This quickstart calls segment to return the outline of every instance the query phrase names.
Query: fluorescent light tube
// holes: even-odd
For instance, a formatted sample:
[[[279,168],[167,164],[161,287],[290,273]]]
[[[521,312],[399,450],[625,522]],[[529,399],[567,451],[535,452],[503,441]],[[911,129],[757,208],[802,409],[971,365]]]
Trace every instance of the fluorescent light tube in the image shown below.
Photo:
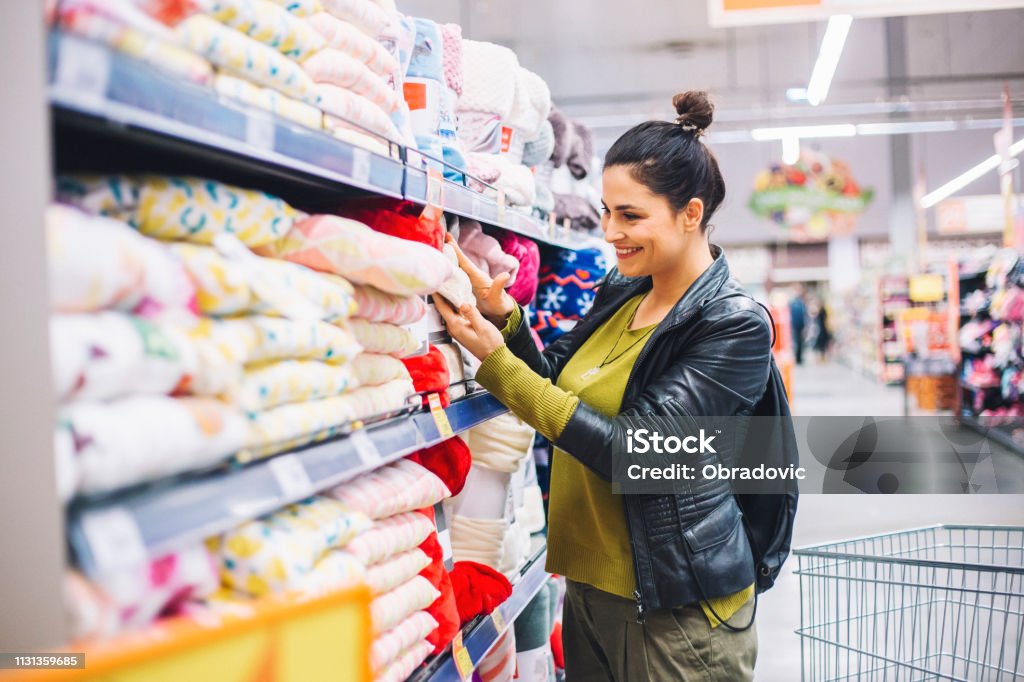
[[[921,207],[927,209],[952,195],[1000,166],[1001,158],[999,154],[994,154],[962,174],[921,198]],[[1024,152],[1024,138],[1010,146],[1009,153],[1012,158]]]
[[[816,106],[822,103],[827,96],[847,38],[852,21],[852,15],[832,15],[829,19],[818,57],[814,66],[807,90],[807,100],[811,105]]]
[[[858,129],[852,124],[832,124],[828,125],[795,126],[772,128],[757,128],[752,130],[750,134],[753,139],[758,141],[773,140],[781,140],[787,137],[795,137],[804,139],[834,137],[850,137],[856,135]]]
[[[888,135],[933,132],[951,132],[957,130],[958,126],[955,121],[907,121],[905,122],[892,122],[857,124],[857,131],[858,135]]]

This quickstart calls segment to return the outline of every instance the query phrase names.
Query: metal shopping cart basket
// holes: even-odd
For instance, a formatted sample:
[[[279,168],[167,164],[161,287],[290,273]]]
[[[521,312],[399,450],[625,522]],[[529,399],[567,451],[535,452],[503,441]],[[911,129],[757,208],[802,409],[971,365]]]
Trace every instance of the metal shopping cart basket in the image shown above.
[[[1024,527],[941,525],[796,549],[801,593],[801,622],[797,634],[801,637],[802,679],[806,682],[853,680],[864,682],[1008,682],[1024,678]]]

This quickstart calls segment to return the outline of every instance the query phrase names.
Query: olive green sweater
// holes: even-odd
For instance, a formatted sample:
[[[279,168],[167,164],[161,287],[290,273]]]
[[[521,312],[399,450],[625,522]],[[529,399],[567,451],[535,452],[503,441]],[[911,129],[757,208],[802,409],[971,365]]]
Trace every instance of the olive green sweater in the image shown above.
[[[642,295],[630,300],[596,331],[565,364],[555,384],[535,373],[506,346],[501,346],[485,359],[475,379],[520,417],[551,441],[555,441],[581,401],[610,418],[618,414],[630,371],[656,325],[633,330],[627,329],[642,299]],[[566,452],[555,447],[552,462],[550,490],[547,570],[630,600],[637,586],[629,536],[622,496],[613,494],[611,484],[603,480]],[[753,593],[753,586],[735,594],[710,600],[715,612],[727,619],[741,607]],[[502,331],[506,339],[524,323],[522,311],[518,306]],[[718,625],[707,606],[702,604],[711,624]]]

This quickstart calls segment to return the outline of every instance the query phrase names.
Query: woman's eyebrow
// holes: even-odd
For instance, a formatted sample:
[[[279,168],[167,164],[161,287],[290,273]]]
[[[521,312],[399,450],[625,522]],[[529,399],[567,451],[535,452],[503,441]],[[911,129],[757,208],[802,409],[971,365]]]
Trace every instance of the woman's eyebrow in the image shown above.
[[[620,205],[616,205],[615,210],[619,211],[623,211],[637,208],[633,205],[629,204],[624,204]]]

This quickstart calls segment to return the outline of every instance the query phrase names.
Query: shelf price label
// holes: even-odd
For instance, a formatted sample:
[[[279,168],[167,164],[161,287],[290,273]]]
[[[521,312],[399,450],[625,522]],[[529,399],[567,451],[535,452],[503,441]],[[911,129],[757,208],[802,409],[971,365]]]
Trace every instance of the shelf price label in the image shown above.
[[[381,462],[383,458],[377,446],[369,436],[365,428],[360,428],[353,432],[349,437],[360,459],[364,465],[372,466]]]
[[[499,225],[504,226],[507,216],[506,193],[504,189],[497,189],[497,221]]]
[[[75,91],[77,95],[96,103],[102,101],[106,96],[110,79],[111,64],[109,51],[100,44],[72,38],[64,38],[60,43],[55,78],[56,85]]]
[[[455,637],[452,643],[452,653],[455,664],[461,679],[466,680],[473,672],[474,666],[470,655],[463,642],[462,632],[460,631]]]
[[[369,183],[371,175],[371,153],[367,150],[353,145],[352,152],[352,177],[353,181],[363,184]]]
[[[554,238],[556,234],[557,224],[557,220],[555,214],[552,212],[548,212],[548,234],[549,238]]]
[[[454,432],[450,424],[447,414],[441,404],[440,395],[437,393],[430,393],[427,397],[431,413],[441,438],[446,439],[453,436]]]
[[[501,634],[507,629],[508,625],[499,607],[492,612],[491,617],[495,628],[499,635]]]
[[[125,508],[119,506],[88,513],[81,518],[81,528],[93,557],[97,570],[101,572],[123,567],[143,564],[148,556],[139,527],[135,519]]]
[[[312,483],[302,463],[296,455],[290,454],[273,458],[269,461],[268,466],[278,485],[283,495],[294,500],[302,499],[313,493]]]
[[[260,150],[269,151],[275,149],[275,124],[273,118],[266,112],[254,109],[247,112],[246,121],[246,142],[251,146]]]

